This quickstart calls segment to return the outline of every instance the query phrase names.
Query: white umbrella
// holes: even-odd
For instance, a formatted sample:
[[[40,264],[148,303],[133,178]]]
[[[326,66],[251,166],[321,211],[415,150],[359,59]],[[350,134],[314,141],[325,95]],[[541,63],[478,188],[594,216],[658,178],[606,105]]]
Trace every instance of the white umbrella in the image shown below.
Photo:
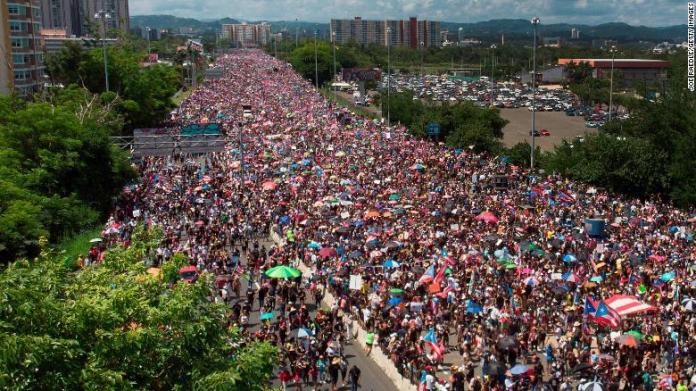
[[[695,312],[696,310],[696,299],[692,298],[684,298],[681,303],[684,309],[691,312]]]
[[[91,243],[98,243],[104,241],[100,238],[94,238],[89,241]]]
[[[596,380],[581,385],[581,390],[584,391],[603,391],[603,387],[601,382],[600,382],[595,379]]]

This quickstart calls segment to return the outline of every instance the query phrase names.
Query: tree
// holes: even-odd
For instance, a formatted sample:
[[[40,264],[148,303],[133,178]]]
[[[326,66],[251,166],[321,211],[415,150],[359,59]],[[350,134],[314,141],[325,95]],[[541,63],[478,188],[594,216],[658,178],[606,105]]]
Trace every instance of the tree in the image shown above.
[[[209,301],[214,277],[205,274],[195,283],[171,283],[146,271],[147,254],[162,238],[160,230],[137,227],[130,247],[110,249],[101,265],[87,268],[78,273],[69,273],[51,252],[43,251],[33,263],[25,260],[13,263],[0,274],[0,350],[0,387],[4,389],[149,389],[153,390],[192,389],[260,390],[267,384],[279,351],[268,343],[247,342],[242,339],[237,329],[228,325],[229,307]]]
[[[7,262],[19,256],[37,256],[39,237],[44,236],[55,242],[63,237],[95,222],[109,211],[115,197],[126,183],[134,177],[134,173],[125,154],[112,145],[109,138],[111,131],[108,118],[118,123],[101,105],[98,97],[78,92],[83,90],[69,88],[62,94],[56,96],[55,103],[65,99],[76,99],[70,104],[34,103],[19,104],[8,98],[0,98],[0,190],[0,260]]]
[[[315,41],[308,41],[301,46],[295,49],[291,52],[289,61],[297,72],[307,79],[313,82],[315,81],[315,71],[318,70],[318,82],[321,87],[326,81],[331,80],[331,76],[333,71],[333,59],[330,45],[324,41],[318,41],[316,44],[316,68],[315,65]]]

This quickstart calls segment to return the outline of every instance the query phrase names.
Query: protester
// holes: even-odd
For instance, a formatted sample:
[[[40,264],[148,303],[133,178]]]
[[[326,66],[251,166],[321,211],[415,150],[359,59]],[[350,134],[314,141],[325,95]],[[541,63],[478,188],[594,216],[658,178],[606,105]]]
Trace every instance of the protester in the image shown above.
[[[321,382],[326,374],[333,390],[338,383],[344,343],[352,338],[353,327],[366,329],[366,353],[378,347],[404,376],[428,389],[439,389],[448,379],[453,389],[528,389],[544,385],[557,389],[594,380],[608,386],[647,389],[674,374],[678,380],[696,377],[696,300],[696,256],[694,211],[679,210],[657,199],[638,201],[551,174],[535,175],[500,158],[414,138],[401,126],[388,127],[331,105],[287,64],[255,50],[239,50],[216,61],[226,77],[205,82],[171,116],[179,124],[218,122],[229,141],[223,151],[199,157],[184,155],[145,158],[138,164],[142,180],[125,192],[107,227],[118,227],[105,234],[106,246],[127,242],[137,222],[160,227],[165,235],[152,264],[167,262],[176,254],[182,254],[196,267],[230,283],[217,287],[216,294],[233,309],[230,324],[240,325],[249,338],[271,341],[281,348],[280,377],[284,387],[292,376],[298,388]],[[270,279],[264,273],[276,265],[310,266],[311,271],[300,278]],[[327,290],[338,301],[312,315],[307,305],[320,307]],[[261,314],[271,314],[258,328],[248,322],[257,305]],[[351,387],[355,388],[361,372],[350,370]],[[275,245],[260,244],[271,232]],[[252,117],[243,116],[243,106],[252,106]],[[98,249],[84,262],[99,261]],[[240,296],[240,285],[249,288]]]

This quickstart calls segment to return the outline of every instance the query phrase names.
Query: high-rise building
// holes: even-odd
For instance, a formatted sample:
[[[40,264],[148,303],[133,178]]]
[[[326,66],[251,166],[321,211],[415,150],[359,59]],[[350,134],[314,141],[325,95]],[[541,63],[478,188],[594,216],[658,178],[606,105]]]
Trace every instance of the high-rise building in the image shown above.
[[[254,24],[240,23],[242,24],[222,24],[222,35],[223,39],[230,40],[233,46],[243,48],[249,48],[267,45],[271,39],[271,27],[268,23]]]
[[[46,29],[56,29],[65,30],[67,35],[73,35],[74,23],[79,21],[73,20],[76,15],[75,11],[76,5],[76,0],[41,0],[42,27]]]
[[[94,17],[101,11],[105,11],[109,16],[106,20],[106,26],[107,30],[114,30],[129,31],[129,7],[128,0],[71,0],[73,4],[71,7],[74,21],[71,34],[78,36],[92,36],[96,35],[100,32],[103,21]]]
[[[572,28],[571,31],[571,39],[576,39],[574,40],[580,39],[580,30],[577,28]]]
[[[437,47],[441,45],[440,22],[426,21],[419,21],[414,17],[404,20],[365,20],[359,17],[352,19],[332,19],[330,24],[333,39],[338,43],[343,44],[350,42],[354,42],[361,45],[376,44],[384,46],[404,46],[413,48],[424,47]]]
[[[9,29],[9,44],[11,56],[11,64],[12,75],[11,82],[16,92],[22,96],[27,96],[40,89],[44,74],[43,55],[40,50],[41,44],[40,30],[41,26],[41,12],[39,0],[11,0],[11,2],[4,2],[1,22],[3,31],[0,35],[4,35]],[[10,64],[8,61],[3,67],[3,72],[9,72]],[[9,83],[3,83],[5,89],[9,89]],[[2,53],[7,57],[7,50]],[[6,42],[7,38],[2,40]]]
[[[12,55],[10,36],[8,8],[4,6],[0,6],[0,95],[6,95],[10,94],[13,88],[13,78]]]

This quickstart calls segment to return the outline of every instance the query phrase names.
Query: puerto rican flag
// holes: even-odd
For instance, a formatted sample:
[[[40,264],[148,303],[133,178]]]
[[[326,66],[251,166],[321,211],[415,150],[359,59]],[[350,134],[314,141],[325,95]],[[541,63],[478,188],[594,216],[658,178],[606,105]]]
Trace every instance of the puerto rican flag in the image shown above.
[[[617,329],[620,327],[621,319],[620,315],[616,311],[611,308],[602,300],[597,307],[595,314],[590,314],[590,318],[594,320],[598,324],[602,326],[609,327],[613,329]]]
[[[424,274],[420,277],[419,282],[424,283],[432,282],[434,280],[435,276],[435,264],[431,264],[427,269]]]
[[[644,303],[633,296],[621,295],[615,295],[610,298],[605,300],[606,305],[621,316],[625,316],[643,312],[653,311],[657,310],[657,307]]]

